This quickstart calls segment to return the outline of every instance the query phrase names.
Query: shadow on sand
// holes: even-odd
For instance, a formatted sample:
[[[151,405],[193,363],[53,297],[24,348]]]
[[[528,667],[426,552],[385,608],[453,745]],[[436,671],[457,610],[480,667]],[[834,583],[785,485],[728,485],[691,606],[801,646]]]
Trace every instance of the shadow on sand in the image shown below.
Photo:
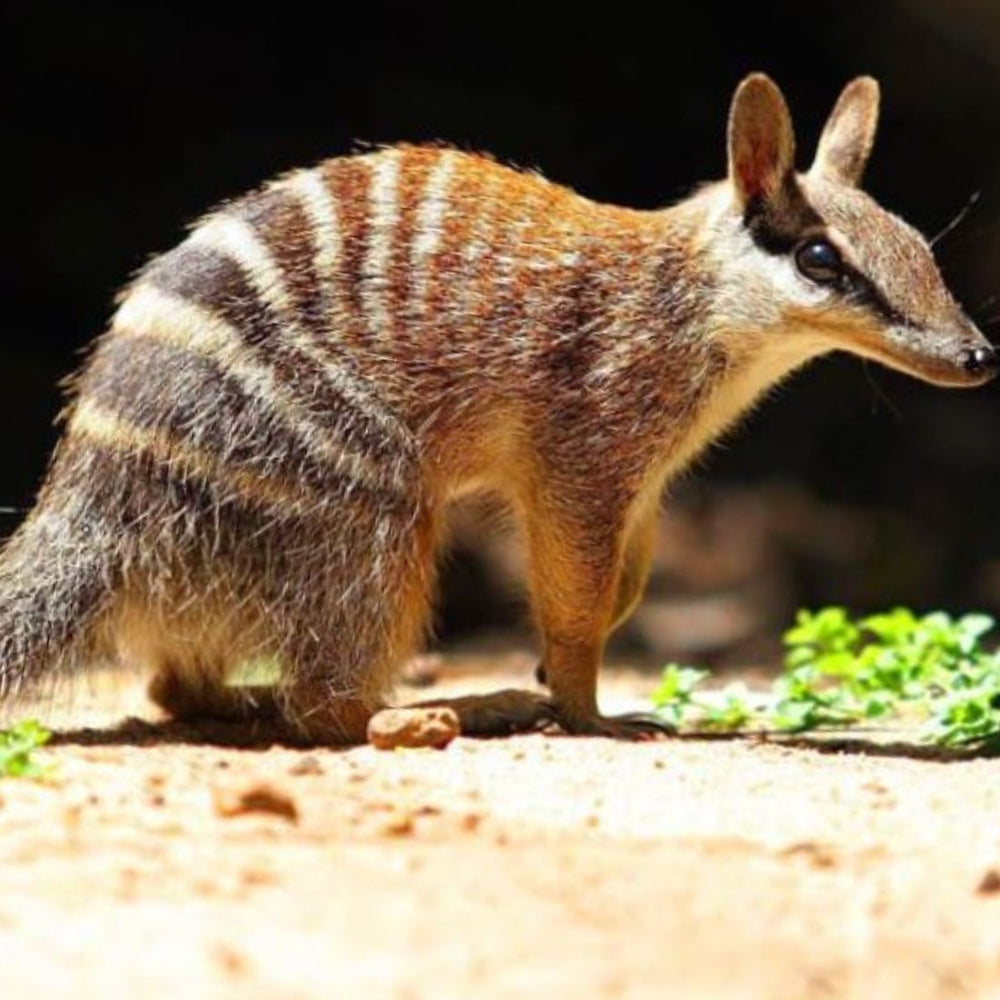
[[[151,721],[131,716],[116,725],[104,727],[57,728],[53,730],[48,746],[113,746],[206,745],[227,748],[264,750],[276,746],[304,749],[311,745],[295,738],[287,729],[274,721],[232,722],[212,720],[173,720]]]
[[[995,758],[1000,756],[1000,741],[952,747],[923,743],[907,738],[905,732],[898,730],[866,730],[862,732],[841,731],[820,731],[807,734],[745,733],[686,733],[676,737],[685,740],[724,741],[738,741],[753,745],[768,745],[823,754],[836,754],[908,759],[935,762],[948,762]]]
[[[115,726],[103,728],[89,727],[58,729],[54,731],[49,745],[104,746],[207,745],[229,748],[263,750],[276,746],[301,749],[316,745],[303,742],[275,721],[231,722],[211,720],[187,721],[150,721],[130,716]],[[1000,757],[1000,742],[961,747],[945,747],[921,743],[902,738],[899,731],[867,731],[863,733],[838,731],[793,735],[773,734],[687,733],[661,740],[740,742],[752,746],[766,745],[823,754],[840,754],[907,759],[940,763]],[[554,738],[569,738],[556,731],[549,731]]]

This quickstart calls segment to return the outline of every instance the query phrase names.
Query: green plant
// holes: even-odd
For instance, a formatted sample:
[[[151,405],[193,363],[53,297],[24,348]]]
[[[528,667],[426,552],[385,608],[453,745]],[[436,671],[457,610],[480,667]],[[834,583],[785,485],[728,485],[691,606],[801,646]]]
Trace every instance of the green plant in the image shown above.
[[[45,777],[48,773],[47,765],[41,763],[33,756],[33,752],[49,741],[51,734],[35,720],[25,720],[14,725],[8,729],[0,730],[0,777],[16,777],[39,778]]]
[[[708,672],[675,665],[668,666],[653,699],[658,711],[679,728],[797,732],[905,719],[922,722],[921,737],[941,745],[1000,742],[1000,654],[982,642],[995,623],[991,617],[977,613],[955,618],[938,611],[921,617],[904,608],[853,620],[843,608],[829,607],[816,612],[800,611],[784,638],[786,649],[784,670],[767,693],[755,699],[744,687],[732,685],[718,693],[700,690]]]
[[[695,689],[710,674],[707,670],[670,664],[665,669],[659,686],[653,694],[652,699],[660,714],[675,726],[681,725],[685,720],[686,714],[694,704]]]

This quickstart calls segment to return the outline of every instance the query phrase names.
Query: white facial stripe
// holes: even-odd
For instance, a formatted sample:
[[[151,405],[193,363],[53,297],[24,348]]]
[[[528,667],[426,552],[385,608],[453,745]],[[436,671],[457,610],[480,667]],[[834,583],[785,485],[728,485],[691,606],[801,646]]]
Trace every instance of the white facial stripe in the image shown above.
[[[756,244],[739,216],[729,212],[715,219],[713,236],[705,246],[713,261],[714,269],[722,276],[718,294],[719,313],[738,326],[760,327],[780,322],[783,314],[789,307],[816,308],[830,301],[834,293],[830,288],[811,282],[800,274],[791,255],[770,254]]]
[[[790,303],[808,305],[818,305],[830,298],[831,292],[829,288],[811,281],[800,274],[792,257],[785,255],[774,255],[762,250],[750,241],[753,247],[750,252],[754,269],[768,279]]]

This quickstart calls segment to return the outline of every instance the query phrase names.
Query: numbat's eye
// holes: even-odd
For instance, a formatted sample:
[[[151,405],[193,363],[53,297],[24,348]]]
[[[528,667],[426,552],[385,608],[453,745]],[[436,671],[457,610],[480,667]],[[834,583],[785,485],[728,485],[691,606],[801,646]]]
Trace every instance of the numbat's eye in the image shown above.
[[[804,243],[796,250],[795,259],[797,267],[804,276],[817,283],[828,284],[837,281],[843,273],[843,263],[840,253],[831,243],[824,239],[813,239]]]

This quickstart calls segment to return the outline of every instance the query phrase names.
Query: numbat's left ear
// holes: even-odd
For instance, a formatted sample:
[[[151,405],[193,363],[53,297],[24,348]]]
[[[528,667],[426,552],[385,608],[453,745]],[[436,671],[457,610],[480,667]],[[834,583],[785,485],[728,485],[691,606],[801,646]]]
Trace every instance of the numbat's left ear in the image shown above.
[[[873,145],[878,122],[880,91],[877,81],[873,77],[863,76],[853,80],[844,88],[824,128],[810,174],[823,176],[856,187],[861,179]]]
[[[763,73],[754,73],[744,79],[737,88],[731,105],[728,127],[729,176],[739,202],[744,208],[756,200],[771,201],[777,196],[794,169],[795,142],[791,118],[785,101],[777,85]]]

